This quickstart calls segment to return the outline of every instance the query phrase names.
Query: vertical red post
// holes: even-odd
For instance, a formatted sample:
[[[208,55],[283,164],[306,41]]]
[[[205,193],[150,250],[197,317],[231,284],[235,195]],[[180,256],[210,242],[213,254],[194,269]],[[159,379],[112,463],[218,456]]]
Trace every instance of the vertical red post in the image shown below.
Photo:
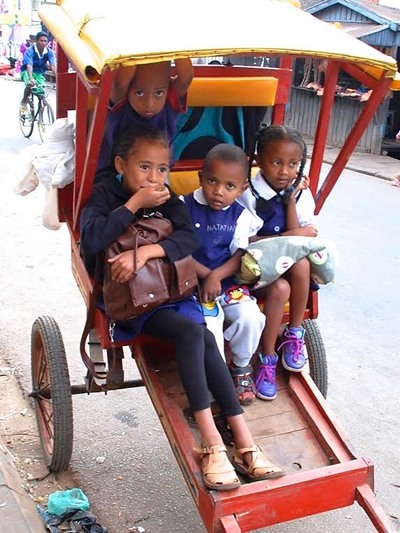
[[[65,107],[65,102],[68,100],[67,95],[68,88],[63,82],[63,78],[67,75],[68,71],[68,59],[64,51],[61,46],[57,45],[57,74],[56,83],[57,87],[56,94],[56,108],[57,118],[63,118],[67,116],[67,111]]]
[[[107,67],[103,72],[101,76],[99,92],[96,96],[92,119],[90,123],[87,138],[84,163],[82,175],[82,180],[79,188],[76,192],[77,195],[75,201],[73,219],[73,228],[77,229],[79,222],[80,211],[85,204],[90,195],[94,179],[98,156],[108,109],[108,105],[111,89],[115,74],[115,71],[110,71]]]
[[[392,81],[390,78],[386,78],[386,73],[384,72],[368,100],[365,104],[356,122],[348,136],[335,161],[318,192],[316,199],[316,214],[318,214],[326,199],[336,183],[341,173],[345,167],[350,157],[373,115],[385,96]]]
[[[310,189],[315,197],[318,187],[318,183],[321,170],[328,132],[331,114],[331,110],[334,104],[334,99],[336,88],[339,69],[339,64],[335,61],[330,61],[325,74],[325,82],[316,131],[309,174],[310,180]]]
[[[272,112],[272,125],[280,125],[284,124],[286,107],[286,101],[285,103],[281,103],[274,105]],[[292,71],[294,59],[288,56],[285,56],[280,59],[280,63],[279,68],[282,69],[288,69]],[[280,79],[279,80],[278,84],[285,83],[291,84],[292,80],[285,77],[284,80]],[[288,93],[290,95],[290,89]]]

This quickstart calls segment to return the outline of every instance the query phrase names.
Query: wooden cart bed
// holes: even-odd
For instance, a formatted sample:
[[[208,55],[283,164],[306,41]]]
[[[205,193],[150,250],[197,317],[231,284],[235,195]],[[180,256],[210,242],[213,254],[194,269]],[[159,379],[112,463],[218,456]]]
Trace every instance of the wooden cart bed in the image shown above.
[[[258,399],[251,405],[245,407],[245,416],[256,442],[260,444],[270,459],[284,468],[288,475],[275,480],[248,482],[243,477],[241,489],[226,492],[210,491],[203,484],[200,466],[195,449],[199,434],[187,416],[188,403],[177,372],[172,350],[168,358],[168,345],[143,336],[135,342],[132,348],[140,374],[167,436],[186,483],[208,532],[230,532],[248,531],[322,512],[351,505],[356,501],[364,508],[378,531],[391,531],[391,523],[373,496],[373,465],[368,459],[355,455],[344,432],[336,423],[326,402],[307,373],[289,374],[283,368],[279,367],[278,395],[274,402],[266,402]],[[289,497],[291,504],[287,505]]]

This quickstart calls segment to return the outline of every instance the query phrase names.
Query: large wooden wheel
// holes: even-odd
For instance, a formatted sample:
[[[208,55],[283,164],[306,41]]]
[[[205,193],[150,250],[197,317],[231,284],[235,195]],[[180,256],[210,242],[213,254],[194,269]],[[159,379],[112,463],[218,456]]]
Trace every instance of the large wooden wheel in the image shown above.
[[[31,357],[33,390],[30,395],[34,400],[39,433],[46,463],[49,469],[55,472],[65,470],[68,466],[71,458],[73,445],[73,422],[72,399],[69,375],[64,345],[60,330],[55,320],[47,316],[43,316],[36,319],[32,327],[31,342]]]

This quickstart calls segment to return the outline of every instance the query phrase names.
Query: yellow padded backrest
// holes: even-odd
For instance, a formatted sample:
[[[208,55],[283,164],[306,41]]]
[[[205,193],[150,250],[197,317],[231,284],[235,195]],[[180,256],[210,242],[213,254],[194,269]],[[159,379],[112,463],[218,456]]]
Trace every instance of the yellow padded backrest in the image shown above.
[[[169,184],[171,188],[176,194],[180,195],[184,195],[188,194],[192,192],[199,187],[199,179],[197,170],[184,170],[182,171],[171,171],[169,178]],[[251,174],[253,176],[259,171],[258,167],[253,167]]]
[[[187,103],[188,107],[209,107],[252,106],[258,106],[262,107],[274,105],[276,93],[278,85],[278,79],[270,76],[248,77],[234,77],[195,77],[192,82],[188,91],[188,99]],[[170,173],[169,183],[173,191],[178,195],[188,194],[199,187],[198,170],[177,170]],[[259,169],[253,168],[252,175]]]
[[[199,187],[199,179],[197,170],[185,170],[181,171],[170,171],[169,182],[171,188],[176,194],[180,195],[184,195],[188,194],[192,192]]]
[[[240,106],[270,106],[274,105],[278,83],[278,79],[274,77],[262,76],[258,77],[195,77],[190,86],[188,92],[188,107],[194,107]]]

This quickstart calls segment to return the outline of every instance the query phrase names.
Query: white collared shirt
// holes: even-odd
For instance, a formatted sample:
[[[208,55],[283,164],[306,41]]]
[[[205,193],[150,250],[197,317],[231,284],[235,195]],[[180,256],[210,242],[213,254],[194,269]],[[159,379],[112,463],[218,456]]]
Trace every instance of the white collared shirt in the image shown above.
[[[42,54],[40,54],[39,49],[38,51],[37,45],[35,42],[33,45],[35,51],[41,59],[47,52],[48,54],[48,47],[46,46],[43,50]]]
[[[257,233],[258,229],[256,220],[249,210],[245,208],[237,219],[236,226],[230,246],[230,252],[232,256],[238,249],[246,249],[249,244],[249,238]],[[203,193],[202,186],[193,192],[193,197],[199,204],[208,205]],[[227,210],[232,206],[227,206],[221,211]],[[184,201],[184,197],[183,195],[179,197]]]
[[[306,226],[311,224],[315,225],[315,217],[314,213],[315,207],[315,202],[310,189],[304,189],[300,197],[296,203],[296,209],[300,226]],[[239,203],[248,209],[255,219],[256,232],[263,227],[264,221],[256,214],[256,199],[252,193],[250,187],[238,198]],[[266,200],[273,198],[277,193],[268,184],[263,177],[260,170],[253,179],[252,177],[252,183],[260,196]]]

